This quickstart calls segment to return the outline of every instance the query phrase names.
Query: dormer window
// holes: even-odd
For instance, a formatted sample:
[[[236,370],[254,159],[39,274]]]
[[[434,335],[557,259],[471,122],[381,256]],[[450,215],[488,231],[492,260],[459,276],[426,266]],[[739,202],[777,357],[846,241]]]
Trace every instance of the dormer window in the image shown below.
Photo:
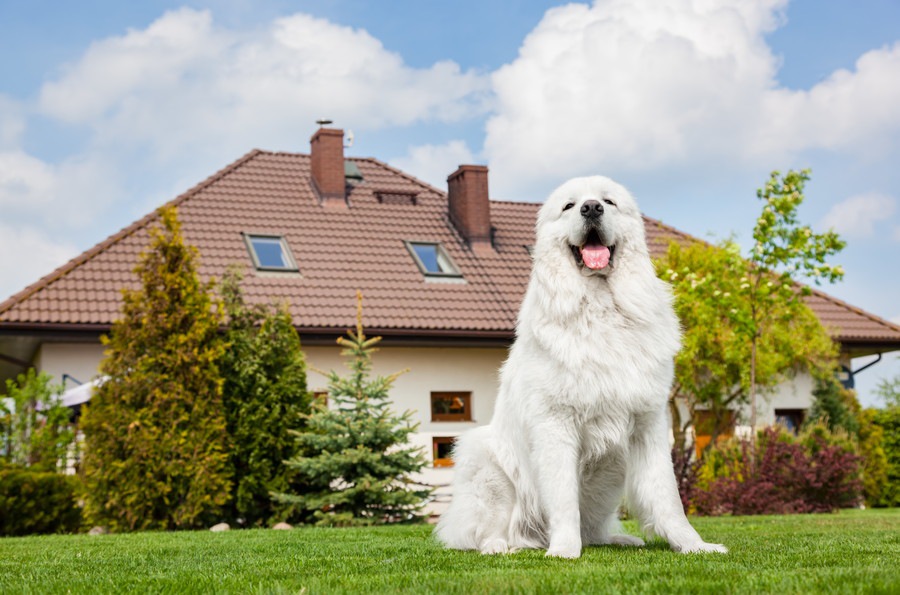
[[[406,244],[414,260],[423,274],[430,276],[461,277],[461,274],[439,242],[417,242],[407,241]]]
[[[260,271],[286,271],[295,272],[299,270],[291,253],[286,240],[283,236],[267,235],[244,234],[247,247],[256,269]]]

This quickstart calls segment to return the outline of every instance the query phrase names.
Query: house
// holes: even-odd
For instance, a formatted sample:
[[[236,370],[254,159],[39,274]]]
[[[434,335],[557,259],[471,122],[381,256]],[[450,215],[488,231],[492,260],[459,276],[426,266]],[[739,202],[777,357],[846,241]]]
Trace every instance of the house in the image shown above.
[[[397,410],[412,409],[421,427],[414,439],[433,455],[425,480],[446,485],[453,470],[448,454],[454,436],[490,419],[498,386],[497,371],[513,338],[516,316],[529,274],[534,222],[539,203],[488,200],[488,168],[465,164],[450,175],[446,193],[372,158],[344,158],[343,131],[322,127],[312,136],[310,155],[252,151],[170,202],[177,207],[186,241],[200,248],[200,275],[220,279],[228,266],[238,264],[245,272],[243,287],[249,302],[286,302],[303,341],[308,361],[318,369],[341,369],[342,363],[334,340],[354,324],[357,289],[364,294],[363,320],[368,334],[383,336],[382,349],[375,357],[375,372],[388,373],[407,368],[412,371],[399,377],[393,393]],[[33,365],[57,378],[90,381],[96,374],[103,350],[99,340],[119,314],[121,288],[137,286],[133,268],[157,216],[154,212],[130,225],[0,304],[0,377],[7,378]],[[900,349],[900,327],[815,290],[808,302],[841,343],[846,366],[852,357]],[[794,415],[810,406],[810,381],[800,378],[774,396],[760,420],[773,423],[778,415]],[[651,251],[660,254],[672,238],[693,242],[692,238],[651,218],[644,218]],[[312,390],[323,390],[326,379],[312,372],[308,381]]]

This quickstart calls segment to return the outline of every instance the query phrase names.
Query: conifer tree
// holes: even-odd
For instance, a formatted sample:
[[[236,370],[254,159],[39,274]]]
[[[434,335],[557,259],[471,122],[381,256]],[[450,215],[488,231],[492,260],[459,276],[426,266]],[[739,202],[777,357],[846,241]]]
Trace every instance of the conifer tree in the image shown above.
[[[81,423],[86,438],[83,468],[87,487],[86,512],[91,521],[106,525],[112,530],[169,529],[190,528],[211,520],[227,499],[229,487],[228,456],[221,392],[223,383],[216,364],[225,348],[218,332],[222,307],[211,299],[210,285],[201,283],[196,270],[197,251],[184,243],[175,208],[160,209],[161,226],[151,230],[151,245],[142,253],[135,271],[141,283],[140,289],[123,289],[122,315],[102,342],[108,347],[100,371],[108,378],[94,392]]]
[[[362,297],[358,294],[357,329],[338,339],[351,374],[342,378],[333,370],[328,375],[328,404],[317,401],[303,431],[295,432],[299,454],[286,462],[287,466],[297,471],[310,490],[305,494],[274,494],[279,501],[295,504],[313,513],[318,525],[347,526],[410,521],[417,520],[431,489],[411,481],[410,474],[421,470],[426,461],[421,449],[409,446],[408,438],[419,427],[411,423],[412,411],[397,415],[390,409],[389,392],[395,379],[404,372],[371,378],[371,358],[381,337],[365,337],[362,322]]]
[[[282,463],[296,454],[296,441],[289,431],[304,427],[304,414],[309,413],[311,397],[307,390],[305,361],[298,334],[286,309],[247,305],[240,288],[241,275],[232,269],[223,280],[222,293],[229,322],[226,338],[229,346],[222,358],[220,368],[224,378],[223,395],[227,427],[231,445],[231,463],[234,481],[229,513],[232,518],[241,519],[246,526],[263,526],[272,522],[299,519],[291,515],[293,507],[273,500],[270,492],[299,492],[305,489],[296,472]]]

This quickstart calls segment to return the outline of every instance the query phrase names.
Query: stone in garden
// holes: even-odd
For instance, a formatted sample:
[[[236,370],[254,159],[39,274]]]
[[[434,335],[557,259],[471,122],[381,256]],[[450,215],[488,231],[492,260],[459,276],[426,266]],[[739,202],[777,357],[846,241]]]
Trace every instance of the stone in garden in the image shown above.
[[[105,527],[99,526],[95,526],[87,533],[90,535],[104,535],[108,533],[108,531]]]
[[[221,532],[230,530],[230,526],[226,523],[223,522],[215,525],[210,528],[210,531],[215,532]]]
[[[277,530],[291,530],[293,527],[289,524],[285,522],[280,522],[278,523],[272,527],[272,529]]]

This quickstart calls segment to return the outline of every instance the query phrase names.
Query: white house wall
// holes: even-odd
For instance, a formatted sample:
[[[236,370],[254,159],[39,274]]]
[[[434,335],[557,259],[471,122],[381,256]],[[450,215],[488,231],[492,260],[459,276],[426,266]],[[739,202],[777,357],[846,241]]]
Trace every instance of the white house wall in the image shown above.
[[[498,387],[498,370],[508,353],[504,348],[488,348],[384,347],[373,355],[373,374],[387,375],[406,369],[410,370],[398,377],[391,392],[395,411],[413,411],[413,421],[419,424],[418,432],[411,437],[412,444],[422,447],[430,464],[432,460],[432,438],[437,437],[455,437],[466,430],[490,422]],[[85,383],[96,376],[104,348],[98,343],[47,343],[40,348],[35,363],[39,369],[50,373],[56,382],[61,382],[64,373]],[[775,409],[806,409],[810,408],[813,379],[807,374],[802,374],[781,385],[776,392],[760,399],[759,424],[775,424]],[[313,346],[304,348],[308,366],[308,386],[311,391],[325,391],[328,385],[325,376],[313,370],[348,372],[338,346]],[[437,392],[471,392],[472,422],[431,422],[430,393]],[[436,501],[430,507],[430,512],[440,513],[448,502],[450,493],[448,486],[452,478],[453,467],[433,467],[429,465],[418,479],[436,487]],[[749,418],[745,411],[742,420]]]
[[[62,384],[64,373],[82,383],[89,382],[98,375],[104,349],[100,342],[94,343],[45,343],[41,345],[37,353],[34,364],[38,369],[52,375],[54,383]],[[74,388],[75,384],[67,380],[65,384],[66,389]]]
[[[373,357],[373,374],[388,375],[406,368],[410,371],[398,377],[391,392],[395,411],[412,410],[414,422],[419,423],[419,432],[411,437],[411,443],[423,447],[428,460],[432,461],[432,438],[437,437],[455,437],[466,430],[490,422],[498,387],[498,371],[507,354],[507,350],[499,348],[387,348],[380,349]],[[472,422],[431,422],[430,394],[434,391],[446,392],[472,392]],[[428,507],[431,513],[440,514],[448,503],[450,494],[449,486],[453,473],[452,467],[433,467],[429,465],[417,479],[437,487],[434,502]],[[327,347],[307,347],[307,365],[325,371],[336,370],[342,374],[347,371],[337,348]],[[309,369],[308,386],[312,391],[325,391],[327,382],[323,375]]]
[[[435,503],[430,507],[430,512],[440,513],[450,497],[448,486],[452,478],[452,467],[432,467],[432,438],[437,437],[455,437],[470,428],[487,423],[490,419],[498,387],[498,370],[507,354],[506,348],[410,348],[384,347],[373,356],[373,374],[388,375],[401,370],[410,370],[398,378],[391,393],[395,411],[412,410],[414,422],[419,424],[419,431],[411,437],[411,443],[423,447],[430,466],[416,479],[437,486]],[[41,346],[34,365],[53,376],[54,382],[61,383],[63,374],[67,374],[84,383],[97,376],[104,349],[99,343],[48,343]],[[432,391],[471,392],[472,422],[431,422],[430,395]],[[308,365],[324,371],[336,370],[342,375],[348,372],[338,346],[314,346],[304,348]],[[311,391],[326,391],[327,381],[323,375],[310,369],[308,373],[308,386]]]

